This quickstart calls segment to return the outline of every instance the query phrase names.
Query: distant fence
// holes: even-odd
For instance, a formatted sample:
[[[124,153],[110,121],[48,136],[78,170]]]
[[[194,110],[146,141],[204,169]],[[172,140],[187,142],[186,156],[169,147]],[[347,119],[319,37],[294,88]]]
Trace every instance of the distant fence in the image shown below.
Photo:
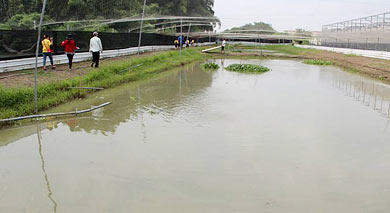
[[[370,50],[390,51],[390,12],[361,18],[340,22],[322,26],[321,42],[321,46],[335,47]]]
[[[345,48],[356,49],[369,50],[386,51],[390,51],[390,42],[382,42],[380,37],[376,38],[377,39],[373,38],[366,37],[368,38],[362,38],[359,42],[357,39],[353,38],[348,39],[348,38],[339,39],[335,38],[331,38],[327,37],[329,38],[323,38],[321,41],[321,46],[332,47]]]
[[[19,58],[33,57],[35,54],[37,31],[31,30],[0,30],[0,60],[18,59]],[[73,39],[75,40],[78,47],[80,47],[80,52],[85,52],[89,51],[89,41],[92,35],[92,32],[78,31],[66,32],[68,31],[44,31],[43,34],[47,34],[48,36],[53,37],[53,42],[54,54],[64,54],[64,48],[60,45],[62,41],[66,39],[66,37],[69,33],[73,35]],[[103,49],[108,50],[113,50],[134,47],[138,46],[139,33],[98,33],[103,45]],[[173,36],[149,33],[143,33],[141,46],[173,45],[174,40],[178,37]],[[216,38],[193,38],[197,43],[210,42],[208,41],[214,42]]]

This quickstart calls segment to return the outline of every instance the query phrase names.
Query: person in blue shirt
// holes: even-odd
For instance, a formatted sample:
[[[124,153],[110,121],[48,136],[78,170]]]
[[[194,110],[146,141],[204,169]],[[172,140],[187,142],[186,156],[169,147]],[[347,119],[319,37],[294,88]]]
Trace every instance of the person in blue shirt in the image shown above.
[[[178,38],[180,47],[181,48],[183,44],[183,37],[181,34]]]

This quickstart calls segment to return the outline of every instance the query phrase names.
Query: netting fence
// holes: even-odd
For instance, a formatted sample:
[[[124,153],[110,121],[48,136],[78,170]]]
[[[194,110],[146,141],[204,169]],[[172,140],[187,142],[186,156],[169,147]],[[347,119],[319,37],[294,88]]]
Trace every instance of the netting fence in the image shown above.
[[[0,30],[0,60],[5,60],[30,57],[34,57],[36,44],[37,31],[31,30]],[[79,52],[85,52],[89,51],[89,42],[93,32],[77,31],[70,32],[64,31],[44,31],[41,33],[48,35],[49,37],[53,37],[53,44],[54,54],[63,54],[65,49],[61,47],[61,42],[65,40],[68,34],[72,34],[77,46],[80,47]],[[99,33],[99,37],[101,38],[104,50],[113,50],[134,47],[138,47],[139,33],[102,33]],[[143,33],[142,38],[141,46],[173,45],[174,45],[174,40],[178,38],[176,36],[150,33]],[[195,38],[189,38],[195,40],[196,43],[211,42],[216,41],[215,37],[199,37]]]

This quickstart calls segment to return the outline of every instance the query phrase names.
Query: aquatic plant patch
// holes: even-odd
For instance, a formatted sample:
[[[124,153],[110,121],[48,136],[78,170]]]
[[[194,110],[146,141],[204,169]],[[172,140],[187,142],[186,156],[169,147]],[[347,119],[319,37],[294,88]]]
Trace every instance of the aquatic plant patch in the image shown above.
[[[317,60],[304,60],[304,62],[303,63],[312,65],[316,65],[325,66],[331,65],[333,64],[329,61]]]
[[[268,67],[256,65],[250,64],[232,64],[225,69],[229,71],[240,72],[257,73],[262,73],[270,71],[270,70]]]
[[[209,62],[201,65],[202,69],[207,70],[215,70],[219,69],[219,65],[215,63],[211,62]]]

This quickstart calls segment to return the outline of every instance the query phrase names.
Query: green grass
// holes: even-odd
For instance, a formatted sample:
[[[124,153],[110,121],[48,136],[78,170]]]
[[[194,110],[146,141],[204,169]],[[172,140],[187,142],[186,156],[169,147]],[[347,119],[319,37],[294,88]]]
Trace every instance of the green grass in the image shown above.
[[[201,65],[202,69],[207,70],[215,70],[219,69],[219,65],[215,63],[209,62]]]
[[[249,64],[232,64],[226,68],[226,70],[231,71],[237,72],[252,73],[262,73],[270,71],[270,69],[266,67],[257,65]]]
[[[170,51],[150,56],[140,57],[126,58],[122,60],[111,61],[107,61],[105,65],[98,69],[90,72],[84,76],[41,85],[38,86],[38,109],[43,110],[66,102],[73,99],[85,97],[89,92],[74,90],[67,90],[66,87],[76,87],[81,85],[84,87],[98,87],[109,88],[121,84],[134,81],[141,80],[152,77],[162,72],[178,66],[196,61],[203,60],[204,56],[196,48],[183,51],[182,59],[179,63],[179,51]],[[34,91],[33,87],[21,88],[7,88],[0,87],[0,119],[28,115],[34,113]],[[141,64],[143,66],[135,66]]]
[[[344,54],[345,56],[350,57],[355,57],[359,55],[354,54]]]
[[[263,46],[262,49],[267,50],[275,51],[276,52],[288,54],[293,55],[302,55],[309,54],[311,53],[320,51],[321,50],[308,49],[300,48],[295,46],[289,45],[266,45],[268,46]]]
[[[332,65],[332,62],[328,61],[320,60],[316,60],[312,59],[314,60],[304,60],[303,63],[312,65],[316,65],[325,66]]]

